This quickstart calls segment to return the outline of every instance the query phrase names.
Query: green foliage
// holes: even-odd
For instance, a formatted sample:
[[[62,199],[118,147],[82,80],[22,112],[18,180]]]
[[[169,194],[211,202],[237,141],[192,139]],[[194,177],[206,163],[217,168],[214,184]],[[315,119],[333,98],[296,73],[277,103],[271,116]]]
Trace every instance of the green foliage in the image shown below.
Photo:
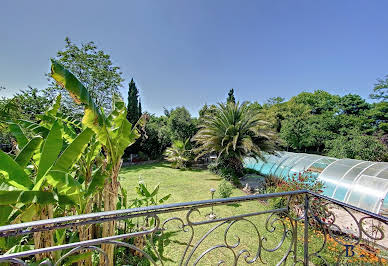
[[[67,143],[63,138],[63,125],[62,121],[54,116],[56,112],[50,112],[52,109],[45,113],[47,119],[39,123],[46,128],[49,134],[34,137],[30,139],[24,135],[22,139],[26,139],[27,143],[19,153],[13,158],[0,150],[0,172],[3,178],[0,191],[1,205],[13,206],[16,207],[12,214],[8,213],[9,222],[30,221],[40,216],[40,211],[43,206],[50,204],[56,207],[62,205],[62,207],[70,204],[79,207],[83,205],[80,185],[71,174],[74,170],[72,166],[90,141],[92,134],[85,135],[85,131],[80,134],[75,143]],[[28,130],[28,128],[23,128],[23,125],[31,125],[27,123],[21,124],[10,123],[11,127],[19,126],[16,135]],[[64,144],[66,149],[61,149]]]
[[[119,192],[119,188],[118,175],[121,167],[122,157],[126,148],[134,143],[139,136],[137,125],[141,125],[144,121],[143,118],[139,120],[136,125],[132,125],[127,119],[127,110],[122,98],[115,94],[112,97],[113,105],[111,113],[106,116],[103,108],[98,109],[94,101],[93,96],[85,86],[70,72],[59,63],[52,59],[51,75],[59,85],[68,91],[76,104],[82,104],[84,107],[84,114],[82,120],[82,125],[94,132],[97,141],[104,151],[104,163],[101,163],[103,174],[96,176],[105,178],[104,184],[103,195],[104,211],[116,210]],[[112,221],[103,225],[102,236],[106,237],[115,233],[115,225]],[[114,257],[114,247],[108,245],[102,247],[109,261],[113,261]],[[86,185],[90,182],[90,164],[86,163],[84,173]],[[105,263],[105,258],[101,256],[101,263]],[[90,183],[93,184],[100,184],[100,182]],[[91,190],[87,188],[88,193]],[[109,177],[108,181],[105,177]]]
[[[296,96],[292,97],[291,101],[292,100],[296,102],[294,103],[300,104],[304,104],[311,107],[311,113],[314,114],[322,114],[323,112],[330,111],[337,111],[338,107],[338,104],[340,100],[340,97],[336,95],[332,95],[329,93],[325,91],[321,90],[317,90],[312,93],[308,92],[303,92]]]
[[[103,51],[98,49],[96,45],[92,42],[83,43],[80,45],[71,42],[69,38],[65,38],[65,48],[57,53],[55,60],[72,73],[89,91],[88,96],[97,104],[95,105],[101,107],[108,113],[112,108],[113,95],[119,93],[119,89],[123,80],[119,67],[115,66],[111,60],[110,56]],[[63,85],[57,83],[57,81],[51,79],[51,75],[48,74],[51,84],[46,93],[49,98],[56,94],[61,93],[65,96],[63,100],[63,105],[64,111],[74,113],[82,114],[82,107],[78,105],[77,100],[74,102],[72,98],[75,93],[70,90],[69,94]]]
[[[82,154],[82,152],[86,147],[94,134],[93,135],[93,131],[88,128],[84,130],[74,138],[70,145],[68,145],[61,155],[56,161],[53,167],[53,170],[66,171],[67,169],[71,169],[74,165],[79,159]]]
[[[275,148],[275,135],[267,127],[267,123],[262,120],[260,114],[249,108],[248,103],[238,104],[219,104],[213,116],[207,115],[201,122],[199,131],[193,138],[196,142],[198,146],[195,150],[198,155],[197,158],[207,154],[217,153],[218,158],[232,165],[237,169],[242,171],[242,161],[244,157],[249,156],[263,158],[263,152],[273,152]]]
[[[20,165],[12,158],[7,154],[0,150],[0,172],[3,176],[3,177],[2,181],[5,182],[11,186],[13,186],[16,188],[24,190],[28,190],[28,189],[32,188],[32,182],[29,176],[28,175]]]
[[[322,193],[323,183],[317,180],[317,175],[313,172],[304,171],[293,175],[290,180],[278,179],[274,177],[266,177],[267,189],[267,193],[292,191],[299,190],[308,190],[317,193]],[[282,208],[286,207],[287,198],[283,197],[284,198],[276,198],[270,199],[270,203],[273,208]],[[296,196],[291,199],[296,206],[302,204],[304,200],[304,196]]]
[[[184,140],[186,141],[177,140],[173,141],[173,143],[171,147],[167,148],[164,154],[166,156],[166,160],[172,163],[172,167],[175,168],[181,169],[186,168],[188,161],[189,163],[190,157],[190,152],[192,152],[188,149],[189,139]]]
[[[15,162],[23,168],[27,166],[35,152],[40,146],[43,140],[42,137],[38,136],[36,136],[29,141],[17,155],[15,158]]]
[[[157,117],[154,115],[147,115],[148,119],[144,129],[145,133],[142,135],[140,143],[140,150],[144,152],[152,159],[156,159],[160,158],[167,147],[171,145],[171,136],[169,128],[167,124],[167,117],[163,116]]]
[[[28,120],[33,121],[37,120],[37,115],[44,113],[50,105],[51,101],[44,96],[42,91],[32,87],[28,87],[28,88],[17,93],[13,97],[9,98],[4,98],[4,97],[0,99],[0,120],[4,120],[8,121],[20,119]]]
[[[21,149],[26,145],[28,141],[27,138],[24,133],[20,126],[18,124],[14,123],[10,122],[12,123],[8,123],[9,129],[13,136],[15,137],[19,147],[19,149]]]
[[[134,143],[139,136],[137,129],[130,124],[126,117],[126,109],[124,103],[119,96],[113,98],[114,103],[112,112],[107,117],[98,110],[89,92],[75,76],[56,61],[52,61],[52,76],[57,82],[71,93],[73,98],[76,103],[80,104],[82,103],[85,107],[84,115],[82,121],[83,125],[91,129],[96,135],[98,141],[106,148],[108,163],[115,165],[120,161],[125,149],[130,145]]]
[[[350,135],[340,136],[326,143],[327,148],[327,155],[338,158],[346,158],[366,160],[373,161],[383,161],[387,160],[388,149],[385,145],[373,136],[365,135],[356,131],[349,134]]]
[[[132,124],[136,124],[142,115],[141,105],[138,93],[138,90],[134,81],[131,78],[131,82],[129,84],[128,96],[127,113],[127,117],[128,121]],[[125,152],[125,156],[128,157],[132,154],[138,154],[142,149],[141,144],[141,140],[145,138],[146,136],[146,132],[144,132],[144,127],[140,132],[141,136],[134,144],[127,148]]]
[[[218,161],[210,164],[208,166],[209,171],[222,177],[226,180],[231,181],[234,185],[238,186],[240,185],[239,178],[240,177],[244,174],[244,170],[240,164],[240,162],[238,159],[228,158],[220,158]]]
[[[372,119],[374,127],[379,130],[380,130],[385,133],[388,133],[388,102],[380,102],[372,105],[372,107],[368,112],[369,117]]]
[[[127,113],[127,117],[128,121],[132,124],[135,124],[139,119],[141,115],[141,106],[140,102],[138,98],[138,90],[135,83],[132,78],[130,84],[129,82],[128,97]]]
[[[171,197],[171,193],[158,198],[159,189],[161,184],[157,184],[151,191],[148,187],[142,180],[139,180],[138,185],[135,189],[139,198],[134,199],[132,202],[131,207],[143,207],[162,204]]]
[[[387,75],[383,78],[385,79],[378,79],[377,82],[374,87],[373,92],[370,96],[372,99],[376,99],[381,101],[382,102],[387,102],[388,100],[388,75]]]
[[[271,98],[268,103],[264,104],[263,109],[259,112],[263,113],[265,120],[271,123],[273,129],[277,132],[281,132],[282,122],[285,120],[294,118],[299,117],[308,117],[311,113],[311,107],[303,103],[299,103],[293,98],[287,102],[283,102],[285,99],[278,97],[276,98]]]
[[[53,125],[46,139],[43,144],[42,153],[40,157],[38,170],[36,178],[38,182],[47,172],[54,163],[58,156],[61,151],[63,143],[62,138],[62,130],[61,125],[57,120]]]
[[[301,150],[311,146],[311,142],[313,141],[311,137],[311,130],[308,121],[302,117],[292,118],[293,119],[285,120],[282,124],[280,134],[281,138],[286,142],[287,146],[297,150]]]
[[[231,103],[235,104],[236,103],[234,95],[234,90],[233,88],[229,91],[227,99],[227,103]]]
[[[370,105],[362,98],[358,95],[354,94],[348,94],[340,98],[339,107],[340,109],[343,114],[352,115],[360,115],[360,113],[369,109]]]
[[[386,156],[378,143],[379,139],[383,140],[388,128],[388,106],[385,101],[378,103],[370,104],[358,95],[350,94],[341,97],[321,90],[313,92],[303,92],[286,102],[281,99],[277,100],[271,100],[270,103],[264,104],[261,111],[269,122],[274,130],[278,132],[284,149],[291,150],[298,152],[321,153],[333,156],[337,155],[342,157],[347,156],[356,157],[360,159],[369,160],[374,157],[380,160]],[[354,132],[377,145],[379,154],[375,156],[371,156],[366,152],[362,153],[358,152],[354,153],[350,152],[341,151],[337,149],[342,141],[348,141],[354,138],[348,136],[355,136]],[[341,147],[345,149],[346,145]]]
[[[178,107],[168,112],[168,118],[167,123],[171,136],[171,140],[181,140],[183,141],[187,139],[191,139],[197,131],[197,125],[196,120],[192,118],[189,112],[186,108],[182,106],[183,107]]]
[[[261,112],[263,107],[261,106],[263,105],[259,104],[256,100],[255,102],[253,102],[249,104],[249,108],[254,110],[254,112]]]
[[[234,188],[232,184],[225,180],[224,180],[219,184],[218,189],[218,193],[221,199],[222,198],[228,198],[232,195],[233,191]]]
[[[200,125],[201,124],[203,119],[208,116],[214,115],[217,111],[217,106],[213,104],[208,106],[206,103],[199,111],[199,117],[198,121]]]
[[[178,107],[170,110],[165,109],[165,115],[159,117],[145,112],[143,115],[147,121],[141,131],[141,138],[135,145],[130,147],[126,152],[126,154],[144,152],[152,159],[156,159],[160,158],[167,147],[171,145],[173,140],[179,140],[184,141],[187,139],[191,139],[197,131],[197,120],[190,115],[186,108],[182,107]]]

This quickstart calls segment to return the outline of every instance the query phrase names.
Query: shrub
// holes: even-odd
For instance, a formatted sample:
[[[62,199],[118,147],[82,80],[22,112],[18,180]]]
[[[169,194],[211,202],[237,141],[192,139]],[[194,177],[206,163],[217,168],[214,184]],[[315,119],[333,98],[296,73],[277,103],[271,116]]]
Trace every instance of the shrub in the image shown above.
[[[164,154],[166,156],[166,160],[172,163],[172,167],[175,168],[182,169],[186,168],[186,167],[189,162],[191,157],[190,155],[191,151],[187,148],[188,146],[189,139],[186,139],[186,141],[175,140],[172,145],[171,147],[167,148]]]
[[[218,167],[217,163],[213,162],[211,163],[207,166],[207,167],[210,172],[214,174],[218,174]]]
[[[223,198],[229,198],[231,195],[234,187],[233,186],[233,185],[228,182],[224,180],[219,184],[218,188],[218,192],[220,197]]]
[[[239,175],[237,175],[235,170],[226,163],[221,160],[220,159],[218,163],[216,162],[209,164],[208,167],[209,171],[222,177],[226,180],[233,182],[233,184],[238,185],[240,184],[239,179]]]
[[[273,177],[267,177],[267,184],[270,184],[272,186],[266,191],[271,192],[283,192],[299,190],[309,190],[318,193],[322,193],[323,184],[319,181],[317,181],[317,176],[315,172],[305,171],[298,174],[294,173],[290,180],[277,179]],[[270,203],[273,208],[282,208],[286,207],[287,202],[287,198],[283,197],[279,197],[270,199]],[[292,199],[292,206],[300,206],[304,201],[304,196],[294,196]]]
[[[138,155],[139,160],[144,161],[150,160],[149,159],[148,155],[141,151],[140,152],[139,150]]]
[[[388,151],[387,147],[384,143],[374,136],[364,135],[356,131],[354,131],[349,134],[345,136],[339,136],[338,138],[326,142],[326,151],[328,156],[339,158],[346,158],[363,160],[374,161],[383,161],[387,160],[388,155]]]

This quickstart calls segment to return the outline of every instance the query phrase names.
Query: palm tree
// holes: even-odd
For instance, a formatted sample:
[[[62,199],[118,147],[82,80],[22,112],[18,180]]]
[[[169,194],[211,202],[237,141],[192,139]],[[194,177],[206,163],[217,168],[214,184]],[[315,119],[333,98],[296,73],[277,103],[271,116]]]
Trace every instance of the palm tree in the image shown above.
[[[184,140],[186,141],[177,140],[173,141],[173,143],[171,147],[167,148],[164,154],[166,156],[166,160],[172,163],[172,167],[177,168],[185,168],[186,164],[189,160],[190,159],[189,155],[190,151],[187,148],[187,146],[189,139]]]
[[[269,128],[267,122],[261,120],[261,114],[249,107],[249,103],[236,103],[230,102],[226,104],[222,103],[215,107],[211,115],[205,115],[201,122],[199,131],[192,139],[197,142],[198,147],[195,149],[198,158],[207,154],[218,154],[217,161],[234,170],[235,174],[241,175],[243,169],[242,164],[244,157],[250,156],[263,159],[263,152],[274,153],[276,145],[276,141],[275,134]]]

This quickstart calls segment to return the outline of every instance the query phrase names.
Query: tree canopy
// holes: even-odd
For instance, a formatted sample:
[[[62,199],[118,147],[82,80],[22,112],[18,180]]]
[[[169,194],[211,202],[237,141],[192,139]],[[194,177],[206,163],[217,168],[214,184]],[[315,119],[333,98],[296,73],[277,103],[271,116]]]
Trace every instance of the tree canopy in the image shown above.
[[[141,107],[141,105],[139,97],[139,92],[133,79],[134,78],[132,78],[129,84],[128,95],[127,114],[127,118],[130,123],[134,125],[137,122],[140,117],[142,112]]]
[[[97,48],[94,42],[81,43],[80,45],[75,44],[67,37],[65,40],[65,48],[57,52],[55,60],[63,65],[67,69],[89,89],[90,95],[96,103],[96,105],[101,107],[109,113],[112,108],[112,99],[114,94],[119,94],[119,88],[122,87],[123,78],[119,67],[114,65],[109,55],[102,50]],[[53,99],[59,93],[63,94],[62,108],[69,110],[73,113],[75,112],[82,113],[82,107],[78,106],[72,99],[72,95],[60,86],[47,74],[50,83],[47,91],[46,96]]]
[[[231,89],[230,89],[229,93],[228,91],[227,103],[231,103],[235,104],[234,90],[233,88]]]

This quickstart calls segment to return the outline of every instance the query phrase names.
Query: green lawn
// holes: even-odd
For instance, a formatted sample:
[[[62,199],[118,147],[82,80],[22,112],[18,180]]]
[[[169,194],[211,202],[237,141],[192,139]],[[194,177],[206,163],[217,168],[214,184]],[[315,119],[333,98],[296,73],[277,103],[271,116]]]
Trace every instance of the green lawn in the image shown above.
[[[160,183],[160,190],[159,195],[163,196],[171,192],[171,198],[165,203],[171,203],[210,199],[210,188],[217,188],[222,179],[206,170],[179,170],[173,169],[166,163],[156,163],[154,164],[128,167],[122,169],[120,176],[121,185],[128,190],[128,199],[132,199],[137,196],[134,188],[140,178],[151,188]],[[179,262],[188,241],[190,233],[179,230],[177,222],[171,222],[167,227],[166,238],[163,243],[163,249],[160,249],[163,259],[167,265],[175,265]],[[246,248],[251,254],[250,260],[254,257],[257,251],[259,240],[255,227],[247,221],[239,221],[232,226],[229,232],[227,240],[229,244],[234,244],[237,240],[236,236],[240,238],[240,244],[235,249],[237,255],[240,250]],[[265,222],[269,215],[264,213],[264,215],[249,217],[248,220],[255,224],[259,230],[260,236],[267,239],[262,245],[268,249],[273,248],[280,242],[283,229],[279,221],[274,224],[276,228],[274,232],[268,232],[265,228]],[[266,203],[255,201],[243,203],[239,206],[216,206],[214,210],[218,217],[226,217],[246,213],[258,212],[269,208]],[[224,244],[224,233],[227,225],[223,225],[209,235],[194,253],[190,263],[191,264],[195,261],[202,252],[215,245],[220,244]],[[226,248],[219,248],[205,255],[200,261],[199,265],[212,265],[217,264],[220,260],[224,260],[228,266],[233,259],[233,253]],[[278,251],[269,253],[263,250],[262,259],[270,265],[275,265],[283,256],[289,245],[289,240],[286,240],[282,247]],[[198,240],[212,227],[218,223],[214,223],[194,227],[194,238],[189,249],[189,253]],[[192,216],[194,221],[202,221],[207,219],[206,215],[210,213],[210,209],[201,209],[201,213]],[[161,221],[174,216],[184,219],[187,211],[179,212],[161,215]],[[235,188],[232,196],[241,196],[246,194]],[[245,260],[242,255],[239,261]]]
[[[172,169],[168,163],[153,163],[155,164],[142,165],[123,168],[120,175],[121,186],[127,190],[129,200],[137,197],[135,188],[140,178],[150,189],[160,183],[159,197],[171,193],[172,195],[166,203],[175,203],[211,199],[210,191],[211,187],[217,189],[222,179],[206,170],[182,170]],[[272,253],[267,250],[275,249],[281,241],[283,234],[283,219],[275,215],[271,217],[271,221],[266,228],[266,221],[270,214],[261,214],[245,218],[249,221],[240,220],[231,226],[226,238],[228,245],[240,244],[233,249],[237,256],[241,250],[248,250],[250,255],[247,260],[254,258],[258,250],[260,239],[266,239],[262,241],[261,258],[268,265],[276,265],[282,258],[290,246],[290,235],[287,235],[281,247]],[[187,227],[187,232],[183,232],[179,227],[180,223],[172,221],[165,226],[166,230],[163,237],[156,238],[156,247],[166,265],[178,265],[191,235],[191,230]],[[221,224],[219,222],[209,224],[194,226],[194,235],[185,258],[193,251],[193,255],[187,264],[192,265],[204,251],[212,247],[225,244],[224,234],[228,224],[223,224],[208,235],[195,251],[193,249],[200,239],[207,234],[212,227]],[[252,201],[230,206],[225,205],[213,207],[218,218],[264,211],[271,209],[271,204],[261,201]],[[197,265],[217,265],[221,261],[225,261],[225,265],[232,265],[234,253],[225,247],[219,247],[204,256]],[[311,229],[309,233],[309,253],[317,252],[322,247],[323,237],[321,233]],[[325,248],[321,255],[331,264],[337,260],[337,256],[344,251],[344,247],[339,245],[330,250]],[[298,223],[297,237],[298,241],[297,250],[297,258],[303,261],[303,223]],[[192,213],[190,221],[207,221],[211,208],[200,209],[200,213]],[[176,217],[186,221],[187,210],[178,212],[159,215],[162,223],[169,218]],[[238,189],[234,189],[232,196],[242,196],[246,194]],[[239,257],[238,264],[243,264],[247,251]],[[287,265],[292,265],[292,254],[287,260]],[[290,230],[289,222],[285,221],[285,227]],[[358,261],[348,265],[359,265]],[[257,260],[255,264],[261,264],[261,260]],[[313,262],[318,263],[318,259],[314,258]],[[217,191],[214,196],[218,197]]]

